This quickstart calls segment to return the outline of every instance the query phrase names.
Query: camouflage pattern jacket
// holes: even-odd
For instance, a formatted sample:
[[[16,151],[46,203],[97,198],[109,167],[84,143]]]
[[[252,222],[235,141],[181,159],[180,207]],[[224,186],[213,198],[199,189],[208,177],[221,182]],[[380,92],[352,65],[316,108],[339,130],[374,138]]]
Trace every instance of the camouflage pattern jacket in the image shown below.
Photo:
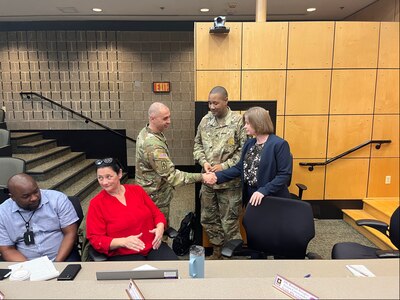
[[[247,139],[247,136],[243,124],[242,116],[236,112],[232,112],[228,106],[228,113],[220,124],[210,111],[205,117],[204,115],[198,127],[195,139],[194,150],[193,154],[196,161],[203,167],[206,162],[210,163],[212,165],[221,164],[223,170],[235,165],[236,165],[240,158],[242,147]],[[229,182],[217,185],[218,184],[213,185],[213,189],[222,189],[230,187],[236,187],[240,186],[240,177]]]

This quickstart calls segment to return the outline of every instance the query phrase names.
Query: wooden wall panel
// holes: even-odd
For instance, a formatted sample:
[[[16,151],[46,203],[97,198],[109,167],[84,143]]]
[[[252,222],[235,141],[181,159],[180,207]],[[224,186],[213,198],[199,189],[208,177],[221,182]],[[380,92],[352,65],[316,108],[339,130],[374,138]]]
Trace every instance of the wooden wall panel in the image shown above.
[[[284,121],[285,117],[283,116],[277,116],[276,119],[276,123],[275,134],[280,137],[284,138]]]
[[[241,36],[242,24],[238,22],[236,23],[226,23],[226,26],[230,27],[230,31],[229,34],[210,34],[209,30],[213,25],[213,23],[196,23],[195,30],[195,35],[196,43],[195,47],[196,59],[196,70],[236,69],[241,69]]]
[[[367,188],[368,172],[369,159],[348,159],[344,158],[327,165],[325,195],[325,199],[341,199],[345,200],[356,199],[362,199],[366,197]]]
[[[328,158],[331,158],[351,149],[371,139],[372,133],[372,116],[354,115],[356,116],[330,116],[329,122],[328,145]],[[367,146],[354,152],[345,157],[369,157],[370,153],[370,146]]]
[[[289,24],[289,35],[288,58],[288,69],[318,69],[331,68],[332,66],[333,45],[334,31],[334,22],[294,22]]]
[[[399,115],[375,115],[373,125],[373,133],[372,138],[377,140],[382,139],[391,140],[391,143],[382,145],[380,149],[378,150],[373,146],[371,156],[374,157],[399,157]]]
[[[376,68],[378,59],[378,48],[379,26],[379,22],[336,22],[336,29],[334,47],[334,55],[333,68]]]
[[[399,46],[400,40],[399,42],[400,36],[399,38],[400,32],[399,23],[387,22],[382,22],[381,25],[380,35],[379,54],[379,59],[378,68],[400,68],[399,60],[400,52]]]
[[[328,118],[327,116],[285,116],[285,138],[289,144],[294,158],[325,158],[326,154],[326,142]]]
[[[243,69],[286,69],[287,51],[288,22],[267,22],[263,23],[243,23]]]
[[[399,113],[399,79],[399,69],[379,69],[377,77],[376,97],[375,104],[375,113]]]
[[[237,101],[240,100],[240,71],[198,71],[196,81],[196,101],[208,101],[208,97],[210,90],[214,87],[218,85],[223,86],[228,90],[228,96],[229,100],[233,100]]]
[[[293,159],[293,171],[291,185],[289,188],[290,192],[298,194],[298,189],[295,183],[301,183],[307,185],[307,190],[303,194],[303,200],[320,200],[324,198],[324,191],[325,171],[325,167],[315,167],[311,173],[308,169],[308,167],[303,167],[299,165],[299,162],[306,162],[309,160],[299,159]],[[326,161],[319,159],[313,159],[312,162],[321,162]]]
[[[285,89],[286,71],[242,71],[242,100],[277,100],[277,115],[283,115],[284,113]]]
[[[290,115],[313,114],[328,114],[329,108],[330,85],[331,77],[331,70],[303,70],[295,71],[291,71],[288,71],[287,80],[286,103],[286,114]]]
[[[373,114],[375,90],[376,74],[376,70],[333,70],[332,79],[330,114]]]
[[[372,158],[370,164],[368,192],[368,197],[399,197],[399,162],[400,164],[399,158]],[[386,176],[391,176],[391,184],[386,184],[385,182]]]

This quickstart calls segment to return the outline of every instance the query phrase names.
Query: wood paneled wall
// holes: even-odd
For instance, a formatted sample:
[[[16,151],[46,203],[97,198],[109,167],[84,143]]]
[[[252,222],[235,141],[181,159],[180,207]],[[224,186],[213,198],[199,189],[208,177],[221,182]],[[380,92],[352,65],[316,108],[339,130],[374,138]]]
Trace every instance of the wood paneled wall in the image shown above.
[[[209,34],[210,23],[195,23],[195,91],[197,101],[206,101],[211,87],[221,84],[227,88],[230,100],[277,100],[277,134],[289,142],[294,158],[293,183],[302,182],[310,188],[304,193],[304,199],[310,200],[333,199],[361,199],[366,197],[399,196],[399,25],[394,22],[288,22],[242,23],[226,23],[230,30],[230,34]],[[383,145],[379,151],[373,146],[368,146],[325,167],[317,167],[311,172],[305,167],[299,166],[299,162],[324,161],[371,139],[391,139],[393,143]],[[391,176],[391,184],[385,184],[386,176]],[[294,183],[290,190],[297,192]]]

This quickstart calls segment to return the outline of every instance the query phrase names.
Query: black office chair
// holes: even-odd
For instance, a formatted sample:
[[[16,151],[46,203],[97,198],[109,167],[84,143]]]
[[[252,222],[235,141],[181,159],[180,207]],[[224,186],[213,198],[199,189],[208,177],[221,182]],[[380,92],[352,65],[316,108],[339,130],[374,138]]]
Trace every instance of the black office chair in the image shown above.
[[[22,173],[26,171],[26,164],[24,160],[18,158],[6,157],[0,157],[0,204],[4,202],[5,200],[9,198],[9,194],[8,190],[7,185],[9,178],[17,174]]]
[[[344,242],[335,244],[332,250],[332,254],[331,255],[332,259],[363,259],[386,258],[400,258],[399,250],[381,250],[377,248],[365,246],[357,243],[351,242]],[[364,219],[356,221],[357,226],[368,226],[373,228],[383,233],[390,239],[394,246],[398,249],[400,248],[400,228],[399,221],[400,215],[399,206],[393,213],[390,220],[390,226],[382,221],[369,219]]]
[[[290,193],[290,197],[293,199],[300,200],[302,200],[303,193],[306,189],[307,191],[307,186],[304,186],[306,185],[300,183],[296,183],[296,185],[298,188],[298,194]],[[291,153],[292,171],[293,169],[293,156]],[[292,177],[290,177],[290,179],[288,183],[288,188],[291,184]]]
[[[82,222],[84,217],[83,211],[80,200],[78,197],[72,196],[68,196],[68,198],[71,202],[76,212],[79,219],[78,220],[76,223],[77,223],[78,229]],[[80,238],[79,234],[77,234],[76,243],[75,245],[76,249],[80,255],[81,257],[82,253],[82,242]]]
[[[5,112],[4,110],[0,108],[0,128],[3,129],[7,129],[7,126],[5,120]]]
[[[262,259],[272,255],[276,259],[289,259],[322,258],[318,255],[313,253],[306,253],[307,247],[310,241],[315,235],[314,219],[312,209],[310,204],[306,202],[283,198],[273,197],[268,196],[264,198],[259,206],[247,205],[243,218],[243,225],[245,229],[247,237],[247,247],[243,247],[243,240],[233,240],[228,242],[223,248],[222,255],[227,257],[236,256],[250,256],[251,258]]]

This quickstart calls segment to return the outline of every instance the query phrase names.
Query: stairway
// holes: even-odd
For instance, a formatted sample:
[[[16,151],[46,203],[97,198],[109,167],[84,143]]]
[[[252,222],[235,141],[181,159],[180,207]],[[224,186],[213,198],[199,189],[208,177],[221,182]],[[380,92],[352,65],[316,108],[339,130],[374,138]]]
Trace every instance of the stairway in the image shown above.
[[[26,161],[26,173],[32,176],[37,182],[40,189],[51,189],[60,191],[69,196],[77,196],[80,200],[85,214],[86,213],[89,200],[102,189],[98,186],[95,170],[94,159],[87,159],[85,152],[72,152],[70,146],[58,146],[56,139],[43,139],[41,132],[11,132],[11,141],[13,157],[17,157]],[[127,180],[127,174],[124,174],[123,181]]]
[[[390,220],[391,216],[394,211],[399,205],[399,197],[388,197],[386,198],[382,197],[380,198],[369,198],[363,199],[363,210],[347,209],[343,209],[343,220],[349,224],[359,232],[367,238],[379,248],[383,250],[397,249],[385,235],[378,231],[372,228],[364,226],[358,226],[356,223],[357,220],[362,219],[374,219],[382,221],[390,225]]]

